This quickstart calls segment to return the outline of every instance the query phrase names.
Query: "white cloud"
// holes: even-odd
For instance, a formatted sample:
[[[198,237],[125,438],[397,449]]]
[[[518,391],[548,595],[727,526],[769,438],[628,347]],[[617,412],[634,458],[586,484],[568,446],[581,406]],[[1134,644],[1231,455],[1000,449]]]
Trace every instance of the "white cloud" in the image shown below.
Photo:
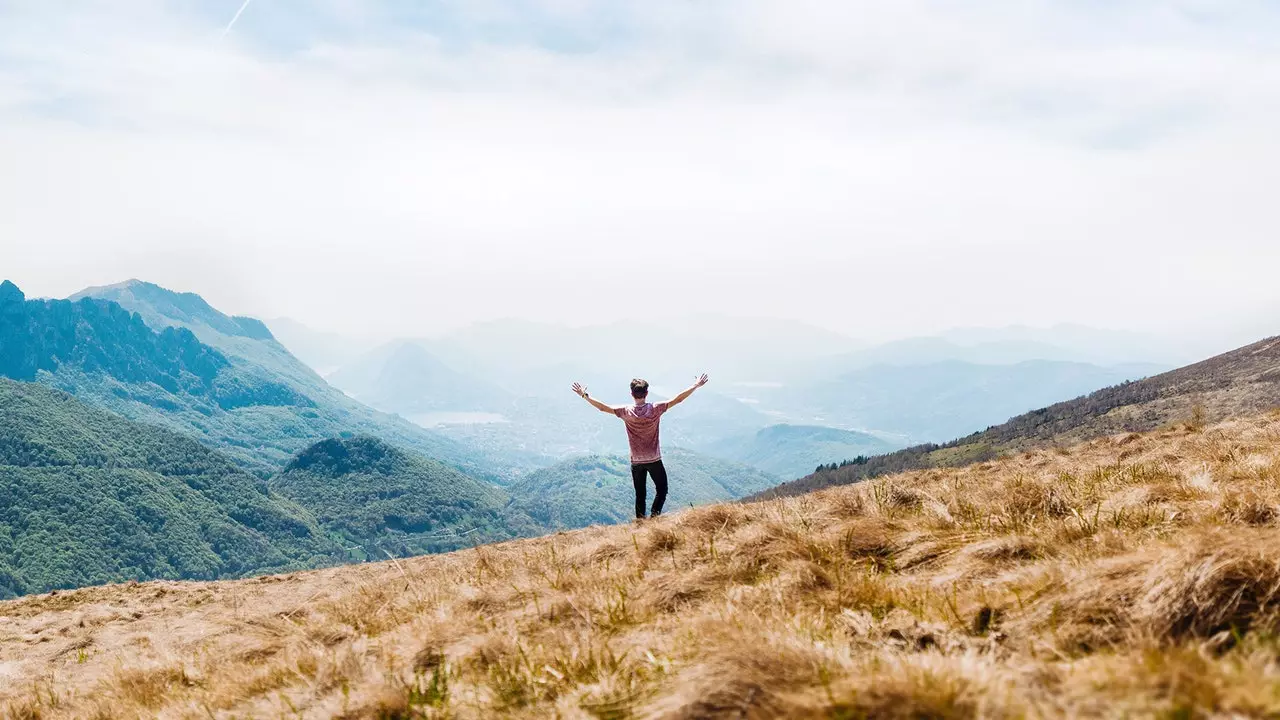
[[[1014,3],[645,2],[437,3],[430,17],[398,3],[254,3],[223,42],[217,36],[240,2],[229,0],[222,15],[154,0],[144,3],[0,4],[0,271],[34,293],[56,295],[134,275],[197,292],[235,312],[295,316],[321,327],[423,330],[499,315],[582,321],[693,309],[798,317],[863,335],[899,335],[959,324],[1082,322],[1129,327],[1184,327],[1280,300],[1269,277],[1280,258],[1270,190],[1280,178],[1280,23],[1266,3]]]

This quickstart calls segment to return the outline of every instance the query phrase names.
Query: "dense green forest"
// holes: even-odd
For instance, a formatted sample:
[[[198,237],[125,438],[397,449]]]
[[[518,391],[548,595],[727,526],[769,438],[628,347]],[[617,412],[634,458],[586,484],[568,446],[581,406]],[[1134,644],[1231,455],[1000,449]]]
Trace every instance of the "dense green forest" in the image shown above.
[[[325,537],[307,511],[269,492],[264,482],[242,471],[232,461],[188,438],[158,428],[137,424],[88,406],[73,397],[39,385],[0,379],[0,558],[0,596],[132,579],[169,578],[218,578],[331,564],[343,558],[337,544]]]
[[[629,461],[623,457],[595,455],[571,459],[531,473],[509,489],[512,496],[512,508],[522,511],[544,526],[557,529],[626,521],[634,517],[634,494]],[[671,511],[690,506],[739,498],[776,485],[778,478],[753,468],[680,449],[664,450],[664,463],[669,473],[669,492],[665,509]],[[652,501],[654,489],[651,480],[648,486],[648,500]]]
[[[355,557],[380,557],[387,553],[399,555],[444,551],[538,533],[539,527],[522,512],[506,510],[507,496],[502,490],[466,475],[446,465],[397,449],[374,437],[322,440],[303,451],[270,483],[273,489],[314,513],[322,527],[349,544]]]
[[[27,300],[16,286],[7,281],[0,285],[0,375],[50,385],[124,417],[192,435],[208,446],[226,453],[242,466],[264,479],[284,466],[296,452],[323,438],[372,434],[485,477],[513,475],[526,468],[511,469],[459,443],[395,417],[371,410],[331,387],[274,341],[266,327],[254,319],[225,316],[191,293],[179,294],[139,281],[83,292],[71,300]]]

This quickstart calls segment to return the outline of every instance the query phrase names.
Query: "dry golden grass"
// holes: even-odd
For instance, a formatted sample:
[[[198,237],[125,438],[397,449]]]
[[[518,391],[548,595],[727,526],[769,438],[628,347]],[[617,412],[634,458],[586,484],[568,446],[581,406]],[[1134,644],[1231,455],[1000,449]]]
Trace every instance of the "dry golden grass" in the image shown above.
[[[962,469],[915,472],[783,501],[697,508],[639,526],[601,527],[438,556],[225,583],[157,583],[85,589],[0,603],[0,705],[8,716],[30,718],[230,717],[909,718],[1122,716],[1127,717],[1277,716],[1280,707],[1280,415],[1101,439],[1070,449],[1025,453]]]

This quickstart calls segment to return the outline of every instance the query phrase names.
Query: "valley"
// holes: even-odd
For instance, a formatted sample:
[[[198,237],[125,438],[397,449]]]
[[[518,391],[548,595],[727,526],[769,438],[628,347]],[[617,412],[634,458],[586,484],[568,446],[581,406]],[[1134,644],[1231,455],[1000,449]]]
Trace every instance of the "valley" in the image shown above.
[[[705,318],[701,334],[684,324],[617,323],[576,329],[513,321],[489,323],[433,338],[399,339],[378,346],[330,373],[326,379],[351,396],[382,411],[398,415],[511,463],[544,466],[578,455],[622,452],[626,443],[617,429],[582,411],[580,402],[566,391],[567,382],[578,380],[606,399],[625,400],[625,379],[644,373],[659,396],[673,392],[687,382],[672,365],[671,356],[683,357],[688,367],[716,367],[717,381],[700,395],[700,401],[664,420],[664,434],[671,444],[797,479],[818,465],[894,450],[922,442],[943,442],[1032,409],[1168,369],[1166,363],[1134,361],[1134,338],[1065,327],[1063,337],[1082,338],[1074,349],[1044,341],[999,340],[980,334],[972,343],[935,337],[870,346],[796,323],[751,323],[724,318]],[[865,436],[860,441],[843,444],[786,429],[797,425]],[[334,349],[326,354],[317,331],[302,341],[323,358],[359,343],[329,338]],[[1110,365],[1093,364],[1080,358],[1124,360]],[[296,334],[302,326],[292,321],[287,326]]]

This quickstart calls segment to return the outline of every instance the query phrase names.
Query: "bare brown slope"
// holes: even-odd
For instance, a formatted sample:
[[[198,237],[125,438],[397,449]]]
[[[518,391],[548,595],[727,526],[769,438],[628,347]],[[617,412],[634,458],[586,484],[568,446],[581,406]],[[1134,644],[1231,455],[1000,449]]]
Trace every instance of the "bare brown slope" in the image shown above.
[[[1005,452],[1066,445],[1121,432],[1146,432],[1172,422],[1187,421],[1202,423],[1252,415],[1280,406],[1280,337],[1274,337],[1200,362],[1149,378],[1115,386],[1018,416],[1002,424],[943,445],[925,444],[809,475],[748,498],[752,500],[797,495],[827,487],[847,484],[895,472],[935,467],[956,467],[993,458]]]
[[[73,718],[733,718],[1280,717],[1280,413],[1203,429],[1173,428],[1146,435],[1118,435],[1069,449],[1020,453],[963,468],[920,471],[774,502],[700,507],[639,526],[602,527],[403,561],[222,583],[159,583],[91,588],[0,603],[0,717]]]

